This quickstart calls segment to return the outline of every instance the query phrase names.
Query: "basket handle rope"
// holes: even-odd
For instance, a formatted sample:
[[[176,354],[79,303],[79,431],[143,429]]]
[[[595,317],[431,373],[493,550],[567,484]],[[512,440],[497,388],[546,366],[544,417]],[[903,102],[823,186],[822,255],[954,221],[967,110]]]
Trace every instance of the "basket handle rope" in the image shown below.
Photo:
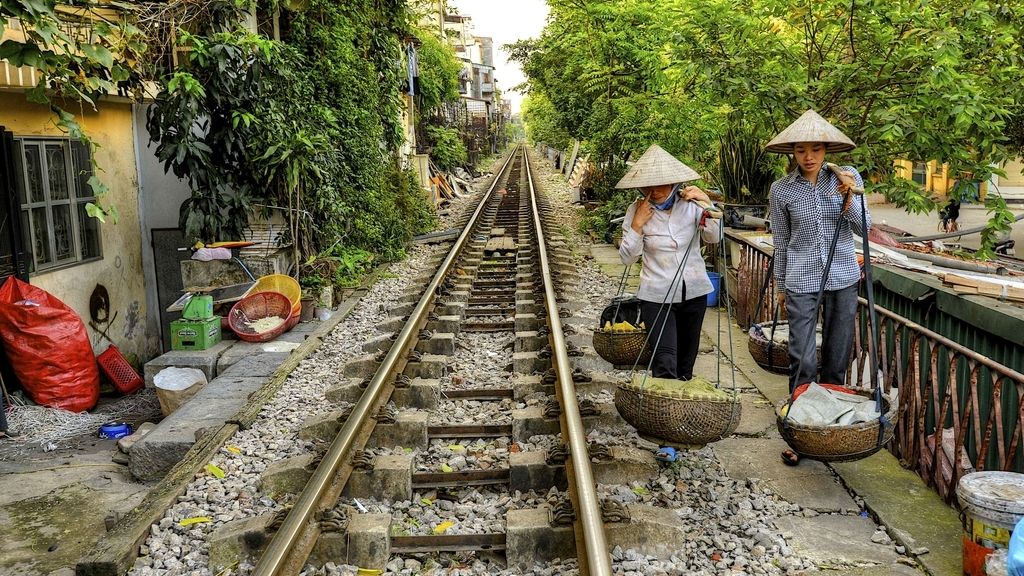
[[[627,276],[632,264],[627,264],[620,279],[615,298],[613,299],[615,303],[615,307],[612,319],[613,325],[618,317],[618,313],[621,305],[622,299],[621,297],[624,293]],[[600,330],[602,327],[598,326]]]
[[[760,293],[758,303],[753,318],[755,325],[760,317],[761,308],[767,298],[768,286],[769,282],[773,275],[775,260],[773,254],[770,258]],[[773,348],[774,346],[774,335],[776,330],[780,310],[778,305],[773,301],[772,303],[773,311],[770,335],[768,339],[767,350],[769,369],[774,368]]]

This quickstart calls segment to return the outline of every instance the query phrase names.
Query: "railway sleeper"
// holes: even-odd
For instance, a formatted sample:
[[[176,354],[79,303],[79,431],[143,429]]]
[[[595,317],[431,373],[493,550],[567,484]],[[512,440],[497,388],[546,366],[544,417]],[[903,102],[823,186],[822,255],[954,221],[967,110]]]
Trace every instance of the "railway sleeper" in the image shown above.
[[[518,441],[525,441],[536,435],[554,435],[560,433],[560,427],[559,418],[546,418],[544,406],[526,406],[528,407],[513,410],[512,437]],[[598,415],[592,416],[582,416],[583,427],[588,431],[595,428],[620,427],[627,426],[613,405],[605,404],[597,404]]]
[[[437,407],[441,391],[440,380],[434,379],[412,378],[408,387],[396,387],[392,395],[392,400],[399,405],[427,410],[431,410]],[[350,379],[331,387],[325,393],[325,398],[329,401],[335,403],[356,403],[366,387],[362,385],[365,380],[357,379]]]

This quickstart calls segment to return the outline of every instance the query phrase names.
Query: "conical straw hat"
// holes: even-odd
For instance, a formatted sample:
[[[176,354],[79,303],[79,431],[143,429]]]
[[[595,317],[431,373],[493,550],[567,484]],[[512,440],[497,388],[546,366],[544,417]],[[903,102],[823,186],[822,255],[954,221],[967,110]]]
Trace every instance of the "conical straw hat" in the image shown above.
[[[854,149],[856,145],[843,133],[814,111],[809,109],[799,118],[775,137],[764,149],[769,152],[786,154],[793,153],[795,144],[802,142],[820,142],[825,143],[827,152],[842,152]]]
[[[615,186],[619,189],[636,188],[669,184],[673,184],[700,179],[700,174],[677,159],[656,144],[652,144]]]

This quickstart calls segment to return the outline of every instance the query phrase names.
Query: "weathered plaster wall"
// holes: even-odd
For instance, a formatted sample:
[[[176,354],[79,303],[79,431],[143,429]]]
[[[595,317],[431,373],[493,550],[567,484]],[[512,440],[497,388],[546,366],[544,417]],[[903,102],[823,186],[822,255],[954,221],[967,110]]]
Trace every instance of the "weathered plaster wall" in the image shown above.
[[[137,175],[131,104],[105,101],[100,103],[98,112],[78,109],[77,114],[81,125],[100,147],[96,153],[96,159],[103,172],[99,175],[111,190],[102,201],[116,207],[120,216],[116,224],[111,221],[101,225],[103,259],[97,261],[32,275],[29,282],[48,291],[74,309],[86,324],[95,352],[105,351],[109,343],[104,333],[129,357],[148,358],[153,350],[153,336],[146,332],[147,301],[143,278]],[[55,126],[47,108],[27,102],[23,93],[0,93],[0,124],[17,136],[64,136]],[[109,293],[110,309],[109,323],[90,326],[89,299],[97,285],[103,285]]]

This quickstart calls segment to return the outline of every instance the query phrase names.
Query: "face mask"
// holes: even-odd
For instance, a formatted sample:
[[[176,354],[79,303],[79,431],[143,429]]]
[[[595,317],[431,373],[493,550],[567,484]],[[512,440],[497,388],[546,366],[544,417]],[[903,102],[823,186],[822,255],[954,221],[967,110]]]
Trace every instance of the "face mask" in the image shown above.
[[[671,192],[668,198],[664,202],[657,204],[652,202],[652,204],[656,209],[664,211],[670,209],[674,204],[677,198],[678,192],[680,185],[678,184],[673,187]]]

